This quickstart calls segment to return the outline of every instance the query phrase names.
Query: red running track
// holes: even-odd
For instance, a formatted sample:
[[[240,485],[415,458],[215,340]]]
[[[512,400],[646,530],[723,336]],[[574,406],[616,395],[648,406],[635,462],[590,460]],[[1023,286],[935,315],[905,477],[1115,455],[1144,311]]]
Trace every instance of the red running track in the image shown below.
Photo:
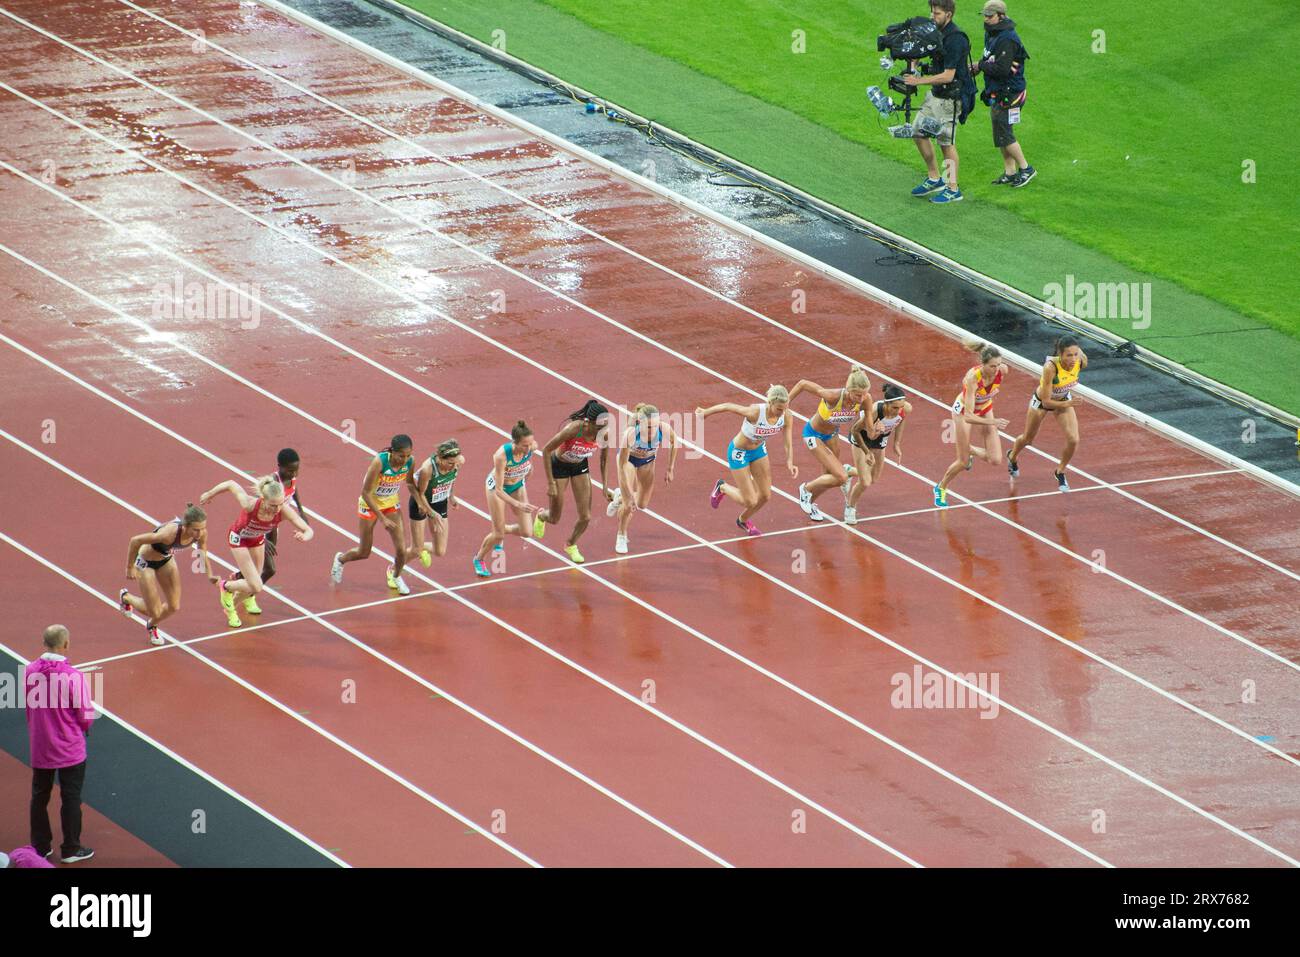
[[[2,572],[20,610],[9,645],[25,652],[56,606],[77,635],[79,658],[104,666],[106,705],[350,864],[1293,865],[1300,849],[1294,709],[1300,654],[1291,608],[1300,550],[1276,517],[1287,496],[1129,421],[1085,405],[1075,493],[1054,494],[1046,457],[1033,460],[1010,493],[1001,470],[977,469],[953,489],[983,504],[933,512],[927,487],[949,462],[942,413],[969,360],[951,340],[796,262],[260,6],[3,3],[0,180],[10,215],[0,227],[6,305],[1,341],[6,500],[40,487],[61,511],[6,514]],[[616,558],[599,499],[579,571],[556,551],[572,515],[540,545],[508,544],[503,575],[477,583],[468,562],[485,529],[479,482],[501,433],[522,416],[544,434],[589,395],[679,413],[801,377],[837,382],[848,354],[914,393],[906,460],[863,498],[859,528],[806,526],[783,468],[758,540],[735,541],[729,514],[705,504],[731,424],[693,436],[711,457],[688,456],[632,528],[633,555]],[[229,632],[202,576],[186,576],[184,610],[166,624],[178,645],[151,651],[112,607],[125,539],[224,477],[265,470],[283,444],[303,452],[303,498],[318,538],[286,545],[260,624]],[[447,558],[407,576],[422,594],[391,601],[377,556],[330,585],[328,558],[355,534],[353,502],[368,453],[343,439],[374,449],[396,430],[414,434],[419,453],[456,434],[469,458]],[[996,708],[898,709],[890,694],[916,668],[998,679]],[[159,288],[245,283],[261,309],[257,326],[159,316]],[[1015,372],[1002,410],[1017,408],[1033,381]],[[806,291],[809,313],[789,315],[793,287]]]

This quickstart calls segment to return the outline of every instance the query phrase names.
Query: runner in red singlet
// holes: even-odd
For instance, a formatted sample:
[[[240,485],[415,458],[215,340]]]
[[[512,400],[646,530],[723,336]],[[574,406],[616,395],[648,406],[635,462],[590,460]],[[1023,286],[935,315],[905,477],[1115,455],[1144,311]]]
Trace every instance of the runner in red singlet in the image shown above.
[[[603,404],[592,398],[579,410],[571,414],[563,427],[544,447],[542,457],[548,483],[549,507],[538,512],[533,529],[535,538],[543,538],[546,524],[556,524],[562,516],[564,487],[571,483],[578,518],[564,550],[573,563],[580,564],[585,561],[577,547],[577,542],[589,524],[591,513],[591,486],[588,460],[599,448],[601,481],[607,501],[612,501],[613,494],[606,477],[609,442],[603,432],[609,420],[609,412]]]
[[[242,580],[223,579],[218,583],[220,599],[230,627],[239,627],[241,623],[234,602],[257,594],[263,587],[261,575],[263,567],[266,535],[276,529],[282,518],[287,518],[295,528],[294,538],[306,542],[313,538],[313,531],[286,500],[284,487],[273,475],[259,478],[250,490],[246,491],[233,481],[222,482],[199,497],[199,504],[204,505],[223,492],[230,492],[238,501],[241,509],[239,517],[229,529],[227,538],[237,567],[243,574]]]

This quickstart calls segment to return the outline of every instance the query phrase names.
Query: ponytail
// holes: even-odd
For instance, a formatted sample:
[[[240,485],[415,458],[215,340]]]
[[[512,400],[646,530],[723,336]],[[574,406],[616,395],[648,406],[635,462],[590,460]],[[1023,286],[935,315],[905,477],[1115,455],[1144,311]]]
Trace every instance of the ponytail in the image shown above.
[[[257,479],[249,489],[250,494],[259,499],[277,498],[283,500],[284,496],[284,489],[277,477],[268,474]]]
[[[206,521],[206,513],[204,509],[191,502],[187,502],[182,517],[183,524],[188,525]]]
[[[995,346],[985,343],[981,340],[977,339],[972,339],[963,342],[962,345],[967,350],[978,354],[982,363],[987,363],[999,358],[1001,358],[1001,353]]]
[[[885,385],[883,390],[884,400],[887,402],[893,402],[904,398],[905,394],[904,390],[895,384],[890,383]]]
[[[523,438],[533,434],[531,428],[522,420],[518,420],[511,431],[511,435],[512,441],[518,441]]]
[[[595,399],[589,399],[582,408],[570,414],[565,421],[566,426],[569,422],[580,420],[595,424],[602,415],[608,415],[608,409],[601,403]]]

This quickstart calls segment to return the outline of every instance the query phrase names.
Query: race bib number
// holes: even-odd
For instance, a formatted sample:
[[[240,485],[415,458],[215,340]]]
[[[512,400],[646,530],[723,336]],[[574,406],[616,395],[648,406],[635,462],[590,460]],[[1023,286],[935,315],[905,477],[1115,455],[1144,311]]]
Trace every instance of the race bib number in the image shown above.
[[[804,439],[806,446],[809,450],[816,450],[819,439],[815,436],[805,436]]]
[[[229,544],[233,547],[238,547],[241,543],[241,538],[238,532],[232,532],[229,533]]]
[[[487,478],[486,483],[486,487],[489,492],[493,491],[496,487],[495,476],[494,474],[490,474]]]
[[[739,449],[733,449],[732,454],[732,460],[737,463],[743,463],[745,459],[745,450]]]
[[[1018,124],[1021,120],[1021,107],[1016,107],[1007,111],[1007,121],[1009,125]]]

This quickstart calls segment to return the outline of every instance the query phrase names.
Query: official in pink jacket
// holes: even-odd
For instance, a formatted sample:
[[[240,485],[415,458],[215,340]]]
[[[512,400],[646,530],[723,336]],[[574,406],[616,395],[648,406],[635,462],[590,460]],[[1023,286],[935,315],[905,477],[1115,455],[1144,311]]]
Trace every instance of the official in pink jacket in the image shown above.
[[[44,653],[25,669],[25,709],[28,726],[33,777],[30,822],[31,843],[37,854],[47,858],[53,853],[53,837],[47,809],[56,778],[60,787],[62,839],[59,858],[64,864],[88,860],[95,853],[81,844],[81,794],[85,778],[87,753],[86,738],[95,717],[90,682],[68,662],[69,630],[61,625],[50,625],[44,632]]]

